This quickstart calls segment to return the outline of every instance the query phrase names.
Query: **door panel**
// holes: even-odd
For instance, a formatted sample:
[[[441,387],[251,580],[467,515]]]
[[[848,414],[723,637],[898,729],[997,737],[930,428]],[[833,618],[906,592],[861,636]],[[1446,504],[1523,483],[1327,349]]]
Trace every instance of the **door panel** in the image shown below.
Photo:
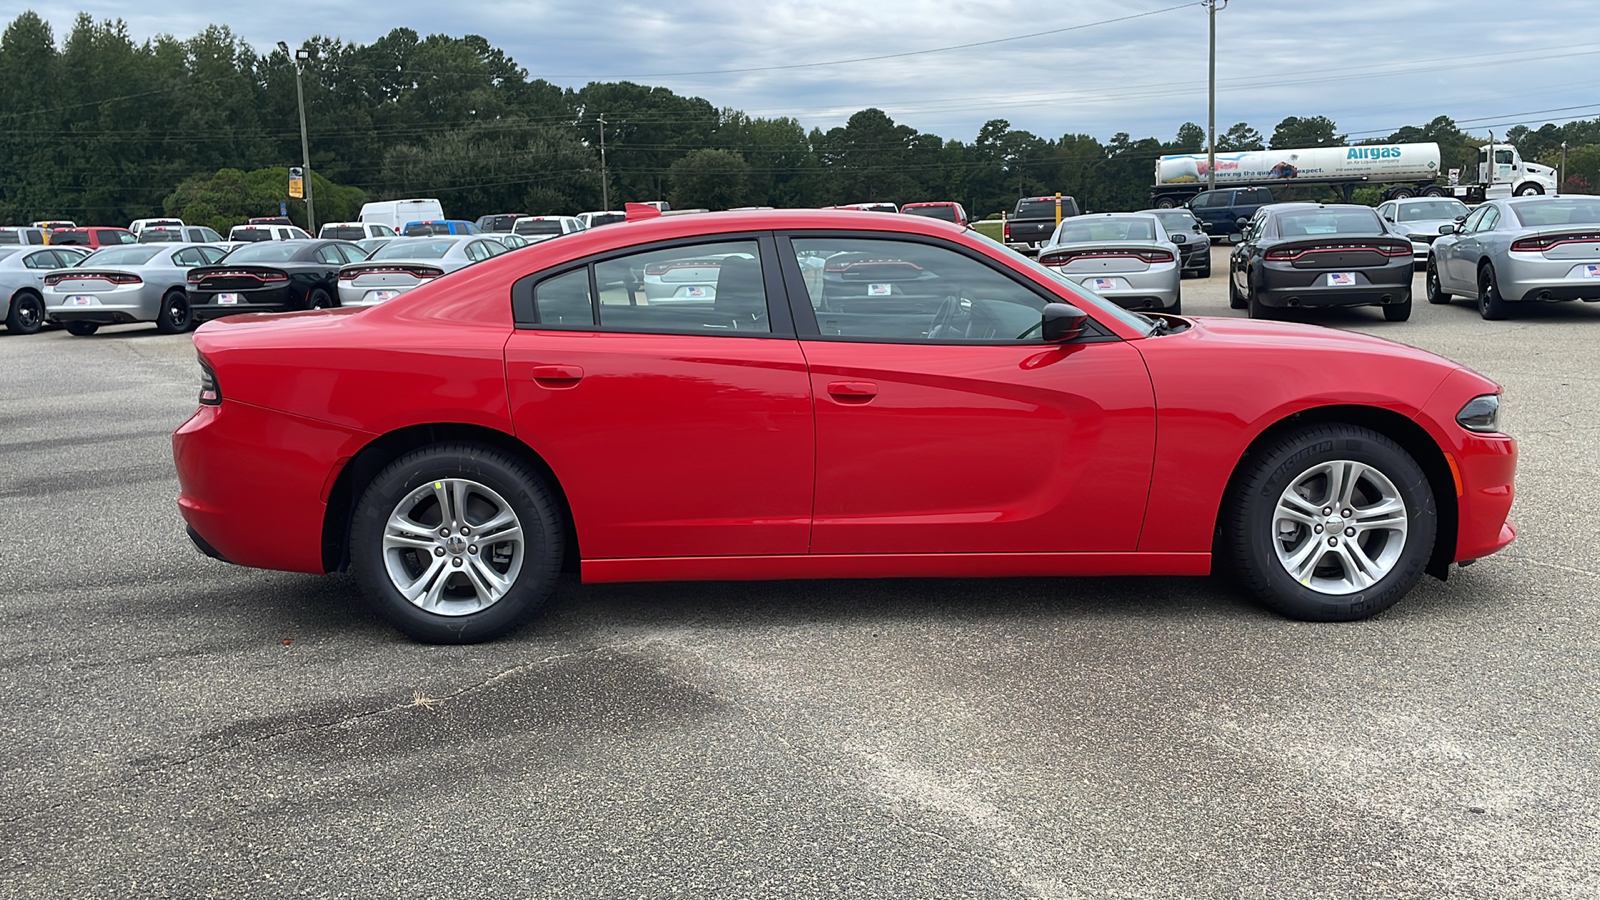
[[[1154,406],[1149,376],[1137,351],[1126,343],[967,345],[865,343],[803,341],[816,399],[817,484],[812,553],[941,553],[1135,551],[1147,497],[1154,442]]]

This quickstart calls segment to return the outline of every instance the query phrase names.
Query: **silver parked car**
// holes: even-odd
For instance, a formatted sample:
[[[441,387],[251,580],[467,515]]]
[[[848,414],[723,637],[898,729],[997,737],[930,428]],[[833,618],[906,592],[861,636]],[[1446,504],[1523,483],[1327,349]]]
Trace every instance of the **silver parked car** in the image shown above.
[[[1457,295],[1475,299],[1483,319],[1502,319],[1512,314],[1513,304],[1546,301],[1600,301],[1600,197],[1584,195],[1527,196],[1490,201],[1478,207],[1458,226],[1444,226],[1445,233],[1434,241],[1427,262],[1426,286],[1429,303],[1444,304]]]
[[[136,243],[190,243],[223,244],[225,239],[219,233],[207,226],[147,226],[138,233]]]
[[[1188,208],[1145,209],[1140,213],[1155,216],[1174,243],[1179,245],[1182,271],[1186,273],[1192,272],[1198,277],[1207,278],[1211,273],[1211,238],[1201,222]]]
[[[355,307],[376,305],[445,274],[509,251],[506,245],[486,235],[439,235],[427,237],[390,239],[364,261],[343,266],[337,275],[340,306]]]
[[[1155,215],[1138,213],[1111,213],[1065,218],[1039,251],[1038,261],[1075,283],[1125,308],[1181,313],[1181,268],[1179,249]]]
[[[52,271],[74,265],[89,253],[88,248],[76,246],[40,247],[12,244],[0,246],[0,297],[6,300],[5,323],[10,334],[32,334],[38,332],[47,321],[43,296],[45,278]]]
[[[511,232],[484,232],[483,237],[498,241],[509,250],[520,249],[535,243],[528,238]]]
[[[1430,246],[1441,235],[1440,226],[1455,225],[1469,215],[1469,208],[1459,200],[1452,198],[1423,197],[1391,200],[1378,205],[1377,212],[1391,233],[1407,239],[1412,243],[1415,264],[1420,266],[1426,263]]]
[[[226,248],[207,244],[174,244],[161,242],[101,248],[73,267],[48,274],[43,281],[47,319],[62,324],[70,334],[82,336],[95,333],[101,325],[154,321],[159,332],[172,335],[189,329],[194,324],[186,292],[188,271],[194,267],[214,264],[226,256]],[[146,228],[141,237],[155,230]]]

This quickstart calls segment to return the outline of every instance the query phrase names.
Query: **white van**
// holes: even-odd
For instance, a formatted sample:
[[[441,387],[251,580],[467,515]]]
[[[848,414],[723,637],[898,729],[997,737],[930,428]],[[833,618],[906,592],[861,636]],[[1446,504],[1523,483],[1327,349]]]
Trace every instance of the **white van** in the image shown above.
[[[330,222],[322,225],[318,234],[319,239],[330,239],[356,241],[379,237],[397,237],[396,230],[387,225],[375,222]]]
[[[385,225],[397,233],[408,223],[423,221],[440,221],[446,218],[439,200],[435,199],[406,199],[400,200],[370,202],[363,205],[359,217],[360,222]]]

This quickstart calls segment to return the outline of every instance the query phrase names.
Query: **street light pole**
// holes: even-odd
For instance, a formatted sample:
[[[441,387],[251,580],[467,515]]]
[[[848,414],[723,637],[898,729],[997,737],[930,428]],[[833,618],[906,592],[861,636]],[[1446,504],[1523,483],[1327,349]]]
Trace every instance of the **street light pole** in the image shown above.
[[[313,192],[303,91],[302,74],[303,66],[311,57],[311,52],[303,48],[295,51],[293,59],[295,65],[297,94],[302,149],[305,199],[307,208],[307,232],[315,236],[316,228]],[[287,55],[289,51],[287,44],[281,41],[277,44]]]
[[[610,210],[609,199],[605,143],[605,121],[603,112],[598,116],[600,144],[602,188],[602,210]]]
[[[1216,92],[1216,13],[1219,8],[1225,8],[1228,0],[1202,0],[1203,5],[1208,9],[1209,27],[1208,136],[1208,190],[1215,190],[1215,158],[1216,136],[1215,132]]]

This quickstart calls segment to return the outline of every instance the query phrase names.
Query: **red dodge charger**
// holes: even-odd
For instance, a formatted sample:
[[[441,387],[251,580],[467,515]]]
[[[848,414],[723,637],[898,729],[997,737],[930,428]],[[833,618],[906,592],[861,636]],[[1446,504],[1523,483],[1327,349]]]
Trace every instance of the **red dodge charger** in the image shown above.
[[[1516,443],[1498,427],[1499,386],[1434,354],[1360,334],[1297,324],[1128,313],[969,229],[915,217],[795,210],[684,215],[593,230],[480,262],[373,308],[230,317],[200,328],[201,405],[172,439],[189,535],[205,554],[239,565],[312,573],[349,569],[400,630],[427,642],[476,642],[507,632],[543,602],[563,569],[591,582],[656,580],[1204,574],[1224,564],[1256,598],[1289,617],[1349,621],[1389,608],[1427,572],[1437,577],[1509,544]]]

